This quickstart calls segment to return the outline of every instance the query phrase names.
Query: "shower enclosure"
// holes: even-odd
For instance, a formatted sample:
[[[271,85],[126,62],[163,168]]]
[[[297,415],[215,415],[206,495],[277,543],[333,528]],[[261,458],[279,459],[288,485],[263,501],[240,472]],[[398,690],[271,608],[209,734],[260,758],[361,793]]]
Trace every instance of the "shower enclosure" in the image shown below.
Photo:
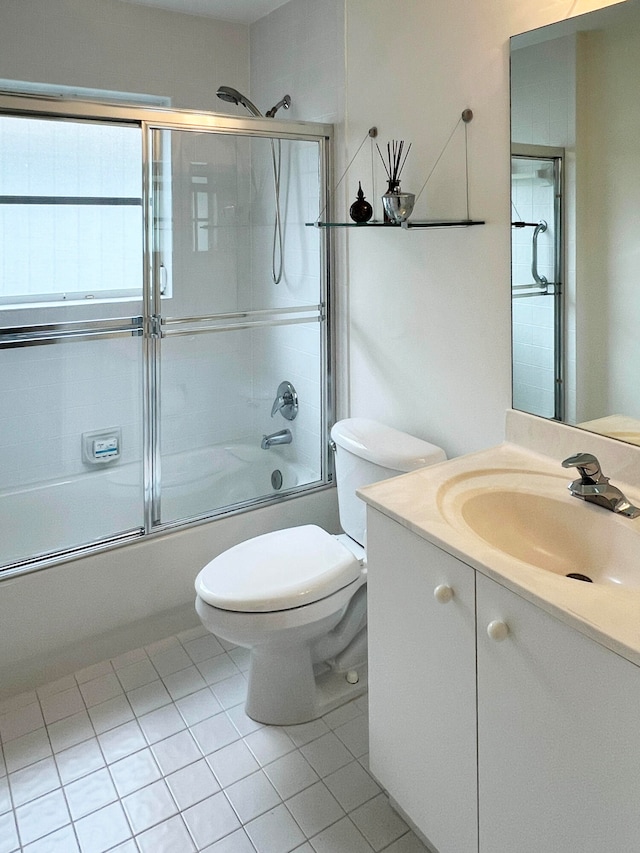
[[[564,374],[565,370],[563,279],[563,225],[562,208],[563,186],[563,150],[541,146],[514,146],[511,163],[512,261],[513,407],[548,418],[563,419],[565,404]]]
[[[331,480],[327,428],[331,416],[328,235],[306,225],[327,205],[331,128],[325,125],[188,112],[5,96],[0,98],[0,522],[0,563],[5,574],[46,566],[53,562],[323,487]],[[279,211],[283,252],[279,281],[272,274],[274,216],[273,150],[279,151]],[[295,420],[287,420],[273,403],[284,380],[296,388],[298,407]],[[262,437],[286,428],[292,433],[288,444],[264,442]]]

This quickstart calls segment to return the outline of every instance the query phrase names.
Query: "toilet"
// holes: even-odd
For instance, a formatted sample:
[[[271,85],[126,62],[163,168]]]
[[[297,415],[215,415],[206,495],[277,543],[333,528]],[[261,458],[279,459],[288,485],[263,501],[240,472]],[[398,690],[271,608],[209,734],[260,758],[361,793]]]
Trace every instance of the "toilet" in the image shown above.
[[[331,432],[336,454],[335,462],[340,522],[344,533],[332,536],[317,525],[306,525],[275,531],[246,540],[213,558],[196,577],[196,610],[203,625],[220,638],[250,650],[246,712],[252,719],[266,724],[289,725],[310,721],[364,692],[367,686],[366,667],[366,506],[354,493],[363,486],[447,459],[442,448],[371,420],[355,417],[337,422]]]

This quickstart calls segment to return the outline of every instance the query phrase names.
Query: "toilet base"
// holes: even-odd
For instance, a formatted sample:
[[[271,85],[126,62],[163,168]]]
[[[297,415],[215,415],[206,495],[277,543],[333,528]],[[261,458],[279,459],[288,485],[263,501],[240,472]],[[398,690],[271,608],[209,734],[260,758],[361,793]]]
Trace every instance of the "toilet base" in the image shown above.
[[[308,683],[308,674],[314,670],[310,667],[305,667],[304,674],[294,668],[288,670],[284,667],[280,671],[276,693],[266,679],[256,678],[254,673],[259,672],[265,674],[263,667],[249,668],[249,683],[245,708],[246,714],[257,722],[272,725],[295,725],[311,721],[364,694],[368,688],[368,673],[366,661],[348,672],[337,671],[326,666],[316,667],[321,671],[313,676],[313,684]],[[346,677],[352,678],[355,672],[359,680],[355,683],[350,683]],[[282,671],[287,671],[290,676],[283,682]]]

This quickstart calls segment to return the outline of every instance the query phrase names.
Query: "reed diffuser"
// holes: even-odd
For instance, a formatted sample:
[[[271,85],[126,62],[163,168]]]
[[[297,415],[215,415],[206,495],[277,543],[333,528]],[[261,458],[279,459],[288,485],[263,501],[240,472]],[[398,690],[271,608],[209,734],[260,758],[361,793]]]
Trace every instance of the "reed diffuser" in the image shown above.
[[[415,200],[415,195],[411,193],[402,193],[400,189],[401,174],[411,148],[411,142],[404,152],[404,140],[393,140],[387,144],[387,156],[385,160],[380,147],[376,144],[379,155],[386,172],[388,183],[387,191],[382,197],[384,213],[384,221],[389,223],[398,224],[405,221],[411,214]]]

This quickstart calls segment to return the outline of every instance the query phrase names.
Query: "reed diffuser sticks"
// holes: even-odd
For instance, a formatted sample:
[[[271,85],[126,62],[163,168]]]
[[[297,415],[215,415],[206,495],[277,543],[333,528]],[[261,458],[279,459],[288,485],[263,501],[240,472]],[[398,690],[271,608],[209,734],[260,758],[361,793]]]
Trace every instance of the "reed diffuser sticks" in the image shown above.
[[[385,160],[378,144],[376,146],[385,170],[390,186],[399,187],[400,180],[400,176],[405,164],[411,147],[411,143],[408,145],[403,158],[404,140],[391,140],[387,145],[387,159]]]

